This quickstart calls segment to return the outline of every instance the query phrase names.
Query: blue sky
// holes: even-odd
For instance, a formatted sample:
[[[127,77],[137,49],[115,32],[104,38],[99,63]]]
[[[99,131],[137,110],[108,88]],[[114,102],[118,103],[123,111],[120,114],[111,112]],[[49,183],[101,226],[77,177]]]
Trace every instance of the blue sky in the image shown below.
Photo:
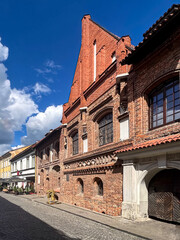
[[[137,45],[142,39],[142,34],[174,3],[178,3],[178,1],[163,0],[153,1],[125,1],[115,0],[109,1],[87,0],[68,0],[64,1],[58,0],[7,0],[5,1],[0,1],[0,29],[1,45],[8,47],[8,58],[6,55],[2,62],[7,69],[6,73],[10,83],[10,93],[0,106],[2,110],[6,101],[13,96],[27,102],[21,106],[25,108],[32,107],[26,112],[20,113],[20,118],[17,114],[19,108],[13,107],[13,109],[8,105],[11,110],[11,122],[19,121],[19,125],[17,124],[11,128],[6,128],[8,138],[4,137],[6,133],[4,126],[0,121],[0,154],[13,146],[24,144],[29,144],[41,137],[51,128],[57,127],[61,117],[62,104],[68,101],[69,94],[81,42],[81,19],[84,14],[90,14],[93,20],[118,36],[129,35],[132,40],[132,44]],[[4,109],[0,113],[0,117],[4,115]],[[28,136],[24,140],[20,139],[24,136]],[[48,115],[52,115],[50,120]]]

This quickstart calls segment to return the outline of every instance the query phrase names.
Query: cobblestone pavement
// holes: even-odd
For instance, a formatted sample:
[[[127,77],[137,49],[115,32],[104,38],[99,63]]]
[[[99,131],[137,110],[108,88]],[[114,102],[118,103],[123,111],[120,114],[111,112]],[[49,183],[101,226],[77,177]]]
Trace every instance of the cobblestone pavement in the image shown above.
[[[83,217],[79,216],[48,206],[32,201],[12,195],[3,193],[0,193],[0,240],[9,240],[13,239],[22,240],[50,239],[52,240],[56,239],[69,240],[73,239],[98,240],[107,240],[109,239],[114,240],[118,240],[122,239],[125,240],[146,239],[105,225],[88,219]]]

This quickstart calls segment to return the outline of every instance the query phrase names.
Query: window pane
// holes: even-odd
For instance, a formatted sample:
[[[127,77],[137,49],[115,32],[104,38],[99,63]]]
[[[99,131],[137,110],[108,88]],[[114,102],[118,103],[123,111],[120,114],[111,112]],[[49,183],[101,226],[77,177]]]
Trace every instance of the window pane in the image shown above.
[[[172,87],[166,90],[166,96],[167,96],[173,93],[173,88]]]
[[[163,100],[161,100],[157,102],[157,107],[163,106]]]
[[[174,91],[176,92],[180,90],[180,83],[176,84],[174,87]]]
[[[180,98],[178,99],[176,99],[175,102],[175,106],[180,104]]]
[[[153,112],[156,112],[156,107],[157,107],[155,102],[153,105]]]
[[[156,127],[156,121],[153,122],[153,127]]]
[[[167,115],[172,115],[173,113],[173,107],[172,109],[168,109],[166,115],[169,116]]]
[[[180,119],[180,112],[179,112],[175,114],[175,120]]]
[[[176,114],[179,110],[180,112],[180,105],[176,105],[178,106],[175,106],[175,112]]]
[[[173,101],[173,95],[169,95],[166,99],[167,99],[167,102]]]
[[[157,109],[157,113],[163,112],[163,106],[158,106]]]
[[[157,126],[159,126],[163,124],[163,119],[161,119],[157,121]]]
[[[175,98],[175,99],[180,98],[180,92],[179,91],[174,94]]]
[[[158,114],[157,115],[157,120],[164,118],[163,117],[163,112]]]
[[[167,109],[173,108],[173,101],[171,102],[167,102]]]
[[[167,123],[173,121],[173,115],[169,116],[166,118],[166,121]]]
[[[158,100],[163,99],[163,93],[161,93],[157,95],[157,100],[160,101]]]

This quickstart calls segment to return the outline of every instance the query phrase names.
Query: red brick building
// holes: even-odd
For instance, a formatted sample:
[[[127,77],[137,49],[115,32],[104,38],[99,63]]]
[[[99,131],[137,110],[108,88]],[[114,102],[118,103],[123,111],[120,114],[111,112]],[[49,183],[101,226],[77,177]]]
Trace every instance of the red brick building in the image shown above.
[[[143,35],[145,39],[124,59],[123,64],[132,64],[127,83],[128,93],[128,105],[130,125],[130,136],[133,140],[133,146],[122,149],[116,152],[119,159],[123,160],[123,195],[122,216],[133,219],[135,218],[151,216],[170,221],[180,222],[180,5],[174,5]]]
[[[49,188],[60,187],[60,201],[83,207],[96,211],[116,216],[121,215],[126,218],[135,219],[141,217],[153,216],[167,220],[179,222],[179,196],[180,176],[179,172],[180,166],[180,102],[179,75],[180,64],[179,27],[179,20],[180,12],[179,5],[173,5],[144,35],[143,41],[134,50],[129,36],[118,37],[97,24],[91,19],[90,15],[85,15],[82,20],[82,42],[68,102],[63,105],[63,117],[61,127],[46,136],[37,146],[37,180],[37,192],[42,195]],[[46,148],[53,148],[55,141],[59,141],[60,151],[57,161],[46,160]],[[54,164],[59,166],[57,176],[52,172]],[[162,203],[169,199],[171,212],[167,211],[167,205]],[[162,198],[161,205],[156,204]],[[161,208],[166,209],[162,213]]]
[[[124,125],[128,125],[128,121],[126,91],[126,84],[124,80],[120,85],[120,78],[125,78],[130,67],[126,66],[121,66],[120,61],[132,50],[131,41],[129,36],[119,37],[111,33],[96,23],[91,19],[90,15],[85,15],[82,20],[82,38],[81,47],[68,103],[64,104],[63,109],[62,130],[64,138],[62,141],[60,152],[64,152],[63,160],[64,166],[64,175],[61,184],[61,201],[90,209],[96,211],[112,215],[120,215],[121,211],[122,195],[122,167],[121,162],[118,162],[114,152],[120,145],[129,145],[130,141],[123,139],[128,139],[128,128],[126,129],[125,134],[121,136],[123,141],[120,142],[120,121],[124,120]],[[120,96],[120,90],[122,93],[122,99]]]
[[[46,194],[47,190],[54,189],[56,189],[60,187],[60,163],[59,159],[60,159],[59,155],[60,155],[59,151],[60,147],[60,139],[61,127],[59,127],[55,129],[46,134],[44,138],[37,143],[35,147],[36,149],[36,178],[35,176],[36,182],[36,190],[37,194],[42,195]]]

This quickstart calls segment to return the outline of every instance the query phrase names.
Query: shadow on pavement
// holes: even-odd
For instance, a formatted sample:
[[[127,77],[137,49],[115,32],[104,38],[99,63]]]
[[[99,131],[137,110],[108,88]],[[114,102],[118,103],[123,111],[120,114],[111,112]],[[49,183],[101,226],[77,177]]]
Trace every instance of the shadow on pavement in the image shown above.
[[[25,211],[23,209],[16,205],[1,197],[0,198],[0,240],[9,240],[13,239],[13,240],[17,239],[18,240],[51,240],[76,240],[75,238],[71,238],[65,235],[62,231],[58,231],[39,219]]]

